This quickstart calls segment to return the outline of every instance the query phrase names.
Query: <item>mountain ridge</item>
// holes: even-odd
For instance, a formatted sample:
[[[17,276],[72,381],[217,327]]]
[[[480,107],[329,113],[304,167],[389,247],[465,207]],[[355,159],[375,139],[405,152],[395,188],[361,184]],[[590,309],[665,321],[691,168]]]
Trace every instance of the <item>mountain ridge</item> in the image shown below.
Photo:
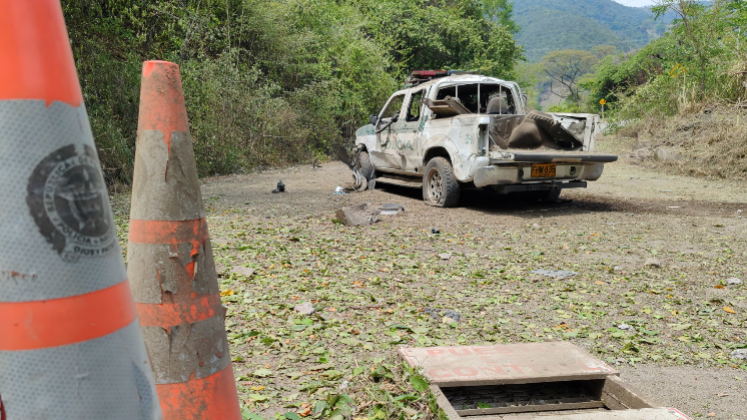
[[[666,28],[666,22],[671,21],[671,16],[655,21],[649,7],[631,7],[620,4],[612,0],[514,0],[514,19],[521,29],[516,37],[519,44],[525,47],[525,55],[529,61],[536,62],[549,52],[564,49],[573,49],[588,50],[598,45],[613,45],[622,51],[642,47],[662,34]]]

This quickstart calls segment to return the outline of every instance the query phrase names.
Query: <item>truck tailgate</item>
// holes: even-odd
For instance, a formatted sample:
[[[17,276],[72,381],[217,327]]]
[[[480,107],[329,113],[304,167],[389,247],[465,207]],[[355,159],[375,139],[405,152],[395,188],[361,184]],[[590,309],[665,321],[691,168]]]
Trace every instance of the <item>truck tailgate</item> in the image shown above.
[[[544,153],[521,152],[517,153],[511,153],[514,157],[504,160],[510,162],[555,163],[565,162],[572,163],[584,162],[593,163],[609,163],[617,161],[618,156],[609,154],[583,153]]]

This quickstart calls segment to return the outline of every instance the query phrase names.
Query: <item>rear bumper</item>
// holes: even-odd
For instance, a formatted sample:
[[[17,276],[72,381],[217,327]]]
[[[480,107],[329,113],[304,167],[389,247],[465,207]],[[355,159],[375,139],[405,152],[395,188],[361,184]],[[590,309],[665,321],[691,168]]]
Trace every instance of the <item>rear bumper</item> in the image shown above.
[[[557,188],[581,188],[586,187],[586,181],[595,181],[601,177],[604,167],[604,163],[585,162],[581,163],[557,163],[556,168],[556,176],[545,178],[531,178],[531,165],[517,162],[511,165],[495,165],[485,166],[477,169],[474,179],[475,186],[479,188],[495,186],[538,185],[548,185]],[[564,185],[577,182],[584,186],[571,187]]]

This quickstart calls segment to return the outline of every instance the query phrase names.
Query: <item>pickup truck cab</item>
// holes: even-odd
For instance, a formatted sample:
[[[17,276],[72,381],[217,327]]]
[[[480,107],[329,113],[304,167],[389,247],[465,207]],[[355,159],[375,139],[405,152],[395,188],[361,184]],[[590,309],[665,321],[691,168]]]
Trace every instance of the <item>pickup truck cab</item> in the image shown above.
[[[392,95],[378,114],[356,132],[356,165],[361,174],[370,181],[422,188],[424,201],[428,204],[443,207],[457,206],[461,189],[468,188],[491,189],[503,194],[530,192],[545,200],[556,200],[564,188],[585,188],[587,181],[598,180],[606,163],[617,161],[617,156],[593,153],[596,134],[599,126],[599,116],[595,114],[547,114],[529,110],[517,83],[466,72],[436,71],[415,71],[410,77],[406,86]]]

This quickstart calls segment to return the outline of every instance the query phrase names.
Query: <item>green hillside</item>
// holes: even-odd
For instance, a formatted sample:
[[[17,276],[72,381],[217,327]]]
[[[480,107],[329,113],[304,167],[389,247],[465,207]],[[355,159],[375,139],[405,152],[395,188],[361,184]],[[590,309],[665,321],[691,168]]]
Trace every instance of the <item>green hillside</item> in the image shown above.
[[[666,26],[661,22],[654,21],[649,9],[628,7],[610,0],[514,0],[514,17],[521,30],[517,36],[517,42],[525,47],[527,60],[538,61],[548,52],[563,49],[575,49],[588,50],[597,45],[614,45],[620,50],[641,47],[664,32]]]

